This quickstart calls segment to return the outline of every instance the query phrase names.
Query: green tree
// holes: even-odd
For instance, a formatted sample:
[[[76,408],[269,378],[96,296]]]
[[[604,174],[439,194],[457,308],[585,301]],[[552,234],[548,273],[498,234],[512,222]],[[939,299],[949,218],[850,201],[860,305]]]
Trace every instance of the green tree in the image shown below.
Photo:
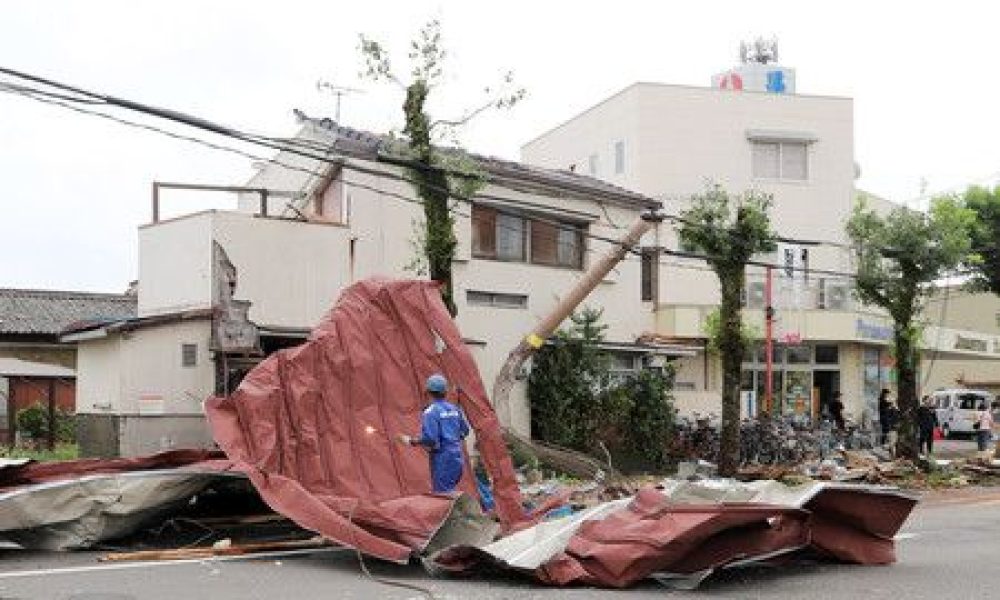
[[[771,227],[768,214],[772,199],[770,195],[755,191],[748,191],[738,195],[731,195],[718,185],[712,185],[702,194],[693,196],[691,207],[682,212],[679,235],[682,248],[704,254],[708,263],[718,277],[721,291],[721,304],[719,309],[718,346],[723,369],[722,404],[722,425],[720,445],[719,474],[725,476],[734,475],[739,465],[740,437],[740,416],[739,393],[742,359],[746,351],[741,312],[741,299],[745,286],[745,267],[754,254],[771,251],[776,248],[776,237]]]
[[[920,327],[916,320],[927,297],[934,292],[934,282],[949,274],[968,257],[970,248],[969,230],[975,216],[954,196],[941,196],[932,200],[930,208],[926,213],[897,206],[883,217],[868,207],[863,197],[859,199],[847,224],[847,232],[856,254],[857,270],[855,293],[863,303],[885,309],[893,320],[894,336],[894,351],[897,372],[898,404],[901,414],[899,451],[905,456],[916,459],[919,451],[916,424],[916,413],[918,406],[917,373],[919,355]]]
[[[589,307],[570,316],[571,324],[567,329],[560,329],[551,339],[553,345],[545,347],[535,355],[529,379],[528,394],[532,415],[533,435],[542,440],[565,447],[589,451],[594,449],[598,430],[606,420],[602,410],[602,402],[609,377],[610,356],[599,348],[607,327],[600,323],[602,312]]]
[[[969,229],[971,246],[972,251],[967,265],[973,274],[973,287],[978,290],[1000,295],[1000,185],[991,189],[975,186],[969,188],[964,194],[963,199],[967,208],[974,212],[975,218]]]
[[[621,385],[621,390],[628,401],[623,425],[626,448],[633,454],[640,457],[653,467],[659,468],[664,466],[666,461],[666,443],[673,432],[676,414],[670,393],[673,387],[675,373],[671,366],[662,372],[644,369],[630,375]]]
[[[388,53],[382,44],[362,34],[360,38],[360,49],[365,67],[362,75],[374,81],[386,80],[395,83],[405,91],[403,128],[409,153],[408,174],[423,205],[424,220],[418,241],[422,248],[429,278],[441,283],[444,302],[453,316],[458,312],[453,297],[452,264],[457,242],[449,199],[453,197],[468,199],[484,184],[483,175],[469,158],[460,152],[442,152],[436,148],[435,141],[451,133],[488,109],[507,109],[524,98],[524,88],[513,89],[513,76],[508,72],[499,90],[485,89],[487,101],[455,120],[432,120],[427,107],[429,98],[437,89],[443,76],[443,64],[447,54],[442,44],[440,23],[435,20],[425,25],[410,45],[408,56],[411,65],[409,83],[404,83],[394,70]]]

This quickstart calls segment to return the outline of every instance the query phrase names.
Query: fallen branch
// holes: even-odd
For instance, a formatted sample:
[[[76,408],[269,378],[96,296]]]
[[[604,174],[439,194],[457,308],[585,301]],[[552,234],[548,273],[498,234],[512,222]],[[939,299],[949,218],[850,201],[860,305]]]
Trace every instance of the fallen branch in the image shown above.
[[[166,560],[177,560],[207,558],[218,556],[229,556],[281,550],[321,548],[332,544],[321,536],[308,539],[253,543],[238,545],[224,545],[195,548],[185,548],[112,553],[100,558],[104,562]]]

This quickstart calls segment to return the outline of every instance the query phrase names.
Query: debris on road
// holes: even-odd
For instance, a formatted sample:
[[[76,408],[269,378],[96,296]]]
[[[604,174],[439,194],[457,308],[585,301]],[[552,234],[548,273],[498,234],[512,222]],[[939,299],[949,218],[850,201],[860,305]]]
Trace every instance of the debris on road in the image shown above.
[[[872,483],[911,483],[924,471],[906,460],[887,461],[874,450],[840,450],[787,465],[776,462],[743,468],[739,481],[717,479],[715,465],[704,460],[682,463],[675,478],[624,477],[610,466],[585,455],[538,443],[513,440],[514,452],[533,454],[537,463],[524,478],[515,472],[501,429],[470,355],[433,282],[366,280],[347,289],[305,344],[275,353],[251,371],[233,395],[207,401],[210,428],[225,454],[185,450],[142,458],[0,465],[0,537],[38,548],[80,548],[127,535],[155,523],[192,524],[196,538],[171,549],[155,548],[109,555],[108,560],[140,560],[196,557],[333,543],[356,549],[360,554],[402,563],[418,555],[432,571],[466,573],[485,567],[513,570],[550,585],[583,584],[621,588],[646,578],[690,588],[718,569],[805,555],[861,564],[886,564],[895,561],[893,538],[916,503],[916,498],[896,488]],[[414,431],[423,408],[421,383],[433,372],[441,372],[461,391],[456,398],[476,435],[480,464],[495,499],[497,520],[483,513],[471,464],[455,495],[432,494],[426,456],[393,442],[397,435]],[[256,497],[279,514],[179,518],[185,507],[219,482],[251,483]],[[299,527],[279,539],[237,538],[233,532],[243,525],[253,528],[285,517]],[[955,461],[946,468],[971,477],[970,467],[982,475],[1000,470],[995,464],[971,465]],[[544,462],[579,478],[543,479],[538,466]]]

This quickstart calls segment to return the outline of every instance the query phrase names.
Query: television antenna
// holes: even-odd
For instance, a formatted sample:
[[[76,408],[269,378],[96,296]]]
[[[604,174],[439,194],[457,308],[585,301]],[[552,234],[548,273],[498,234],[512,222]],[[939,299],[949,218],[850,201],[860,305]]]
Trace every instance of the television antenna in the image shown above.
[[[764,65],[778,61],[778,44],[777,37],[773,36],[769,40],[762,37],[758,37],[752,41],[742,41],[740,44],[740,59],[743,64],[756,63]]]
[[[364,93],[364,90],[334,84],[334,83],[322,80],[316,82],[316,88],[318,92],[324,92],[332,94],[336,97],[335,114],[335,121],[340,124],[341,110],[341,102],[343,96],[356,93]]]

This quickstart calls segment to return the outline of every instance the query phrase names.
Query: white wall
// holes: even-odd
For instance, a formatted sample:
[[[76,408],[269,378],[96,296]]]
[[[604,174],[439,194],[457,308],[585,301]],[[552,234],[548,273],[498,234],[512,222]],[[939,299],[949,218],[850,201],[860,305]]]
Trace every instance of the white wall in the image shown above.
[[[122,388],[122,354],[120,346],[121,340],[117,335],[103,338],[78,342],[77,347],[76,413],[95,413],[110,412],[120,404]]]
[[[202,402],[214,391],[214,365],[209,349],[211,333],[209,320],[178,322],[121,333],[112,333],[106,338],[78,342],[77,412],[115,414],[179,414],[202,415]],[[181,344],[197,344],[197,364],[193,367],[181,366]]]
[[[252,301],[249,318],[259,325],[290,327],[313,327],[325,314],[348,281],[349,264],[348,245],[351,234],[346,228],[335,225],[256,217],[243,213],[221,212],[213,215],[211,237],[222,246],[237,271],[237,285],[234,297]]]
[[[205,211],[170,220],[139,226],[139,267],[138,312],[139,317],[207,307],[211,304],[212,266],[211,224],[214,211]]]
[[[853,205],[854,158],[853,153],[853,107],[851,99],[827,97],[728,91],[705,88],[643,83],[633,85],[522,147],[522,157],[526,162],[552,167],[561,167],[622,138],[629,140],[630,153],[625,176],[601,177],[664,200],[666,212],[675,214],[685,207],[690,195],[703,191],[707,180],[715,181],[734,193],[753,187],[775,195],[771,213],[775,229],[786,236],[804,239],[844,242],[843,226]],[[811,134],[818,139],[809,146],[809,178],[804,182],[755,180],[751,175],[751,145],[747,138],[747,130],[770,130]],[[819,256],[811,263],[814,268],[841,268],[842,257],[836,252]],[[676,248],[676,240],[664,232],[664,243]],[[661,285],[669,285],[670,277],[661,277]]]

